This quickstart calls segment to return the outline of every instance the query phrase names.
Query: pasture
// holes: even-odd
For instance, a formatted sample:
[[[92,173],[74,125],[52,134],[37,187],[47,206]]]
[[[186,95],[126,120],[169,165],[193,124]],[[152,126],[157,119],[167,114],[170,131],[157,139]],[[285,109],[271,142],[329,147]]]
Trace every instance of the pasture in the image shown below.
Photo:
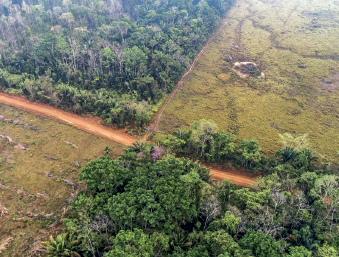
[[[170,132],[178,128],[186,128],[195,121],[201,119],[212,119],[218,124],[219,128],[236,134],[238,139],[258,140],[263,153],[270,154],[282,147],[278,134],[289,132],[296,136],[307,134],[313,150],[319,157],[328,158],[334,162],[338,162],[339,138],[339,39],[339,2],[330,0],[323,1],[309,0],[270,1],[248,0],[240,0],[238,10],[231,15],[229,24],[207,49],[181,90],[165,109],[159,130]],[[255,62],[266,76],[262,78],[252,76],[241,79],[232,68],[235,62]]]
[[[112,150],[111,157],[117,157],[125,146],[82,131],[74,127],[46,118],[34,115],[24,111],[0,104],[0,114],[8,119],[18,120],[25,124],[29,124],[38,130],[33,130],[28,127],[16,125],[2,121],[0,125],[0,135],[6,135],[16,142],[30,149],[30,151],[23,150],[5,140],[0,140],[0,250],[1,256],[30,256],[33,250],[39,248],[41,240],[47,240],[50,235],[60,232],[61,226],[60,222],[65,214],[67,204],[74,198],[78,190],[84,186],[78,181],[78,172],[85,164],[101,155],[105,154],[104,150],[107,144]]]

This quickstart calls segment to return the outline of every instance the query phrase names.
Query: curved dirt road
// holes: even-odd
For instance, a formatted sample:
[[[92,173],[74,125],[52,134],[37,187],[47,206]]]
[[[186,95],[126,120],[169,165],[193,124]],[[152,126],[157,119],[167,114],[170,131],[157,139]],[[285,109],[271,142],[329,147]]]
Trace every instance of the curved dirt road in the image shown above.
[[[156,114],[156,115],[151,121],[148,127],[152,130],[157,130],[164,110],[176,94],[182,89],[183,85],[184,82],[191,73],[195,67],[198,61],[212,41],[213,41],[224,27],[228,25],[229,21],[229,17],[225,19],[222,25],[215,31],[196,56],[192,63],[188,68],[183,76],[179,81],[173,90],[162,105],[161,107]],[[227,14],[229,16],[236,10],[238,5],[238,1],[237,0],[234,4],[235,8],[234,6],[231,11]],[[150,131],[144,136],[143,141],[144,139],[145,142],[152,132],[153,131]]]

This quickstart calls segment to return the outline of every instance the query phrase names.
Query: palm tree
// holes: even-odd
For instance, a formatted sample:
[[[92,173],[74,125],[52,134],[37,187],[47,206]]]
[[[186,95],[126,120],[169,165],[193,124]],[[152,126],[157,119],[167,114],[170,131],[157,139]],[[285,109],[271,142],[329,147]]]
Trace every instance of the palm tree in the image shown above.
[[[287,147],[283,150],[282,154],[282,158],[284,163],[291,161],[294,161],[297,156],[297,153],[293,147],[289,148],[291,147]]]
[[[145,145],[142,141],[137,141],[133,143],[132,146],[129,147],[135,152],[141,152],[143,149]]]
[[[42,242],[42,246],[47,250],[48,250],[48,256],[51,257],[62,257],[66,256],[75,257],[81,257],[78,253],[74,251],[75,246],[78,242],[77,240],[71,241],[69,239],[69,234],[67,233],[62,235],[58,235],[55,240],[54,240],[52,236],[50,236],[50,242],[46,241],[47,242]]]
[[[178,129],[172,133],[179,139],[184,139],[186,132],[185,130],[180,130]]]

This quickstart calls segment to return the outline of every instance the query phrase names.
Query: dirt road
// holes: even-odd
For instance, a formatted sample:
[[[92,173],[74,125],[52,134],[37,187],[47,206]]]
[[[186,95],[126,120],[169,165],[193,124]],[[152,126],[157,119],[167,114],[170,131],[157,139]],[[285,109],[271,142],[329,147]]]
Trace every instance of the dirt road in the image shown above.
[[[246,173],[245,169],[238,170],[234,167],[226,168],[219,167],[215,168],[212,167],[212,165],[205,164],[206,167],[210,169],[211,179],[213,179],[219,181],[226,179],[230,180],[233,183],[238,185],[239,186],[251,186],[253,182],[255,182],[257,177],[255,174],[247,173]]]
[[[98,124],[93,120],[81,117],[81,116],[63,111],[45,104],[35,103],[29,101],[25,99],[20,97],[16,97],[2,93],[0,93],[0,102],[31,112],[35,114],[47,117],[70,124],[82,130],[125,145],[130,145],[135,142],[135,138],[129,136],[121,131],[117,130]]]
[[[191,73],[195,67],[200,58],[204,53],[204,52],[210,44],[218,35],[223,28],[228,25],[229,21],[229,18],[228,18],[223,21],[223,22],[221,26],[215,31],[196,56],[192,63],[188,68],[183,76],[179,81],[173,90],[167,98],[161,107],[151,121],[148,127],[149,128],[153,130],[157,130],[164,110],[176,94],[182,89],[184,81],[186,80]],[[228,17],[229,16],[237,9],[238,5],[238,1],[236,1],[232,10],[228,13]],[[143,139],[145,142],[152,132],[153,131],[149,131],[144,137]]]
[[[116,142],[120,143],[124,145],[130,145],[135,142],[135,138],[132,137],[124,133],[120,130],[115,130],[111,128],[98,124],[95,120],[81,117],[81,116],[64,111],[50,106],[45,104],[31,102],[23,98],[19,97],[12,96],[4,93],[0,93],[0,102],[11,106],[25,110],[38,115],[51,118],[74,126],[80,129],[88,132]],[[254,178],[239,174],[235,174],[232,172],[227,172],[209,167],[210,169],[210,173],[213,174],[212,179],[220,181],[224,179],[229,179],[233,183],[239,185],[243,185],[250,186],[253,181],[254,183]]]
[[[64,111],[45,104],[31,102],[23,98],[10,95],[4,93],[0,93],[0,102],[5,104],[31,112],[38,115],[47,117],[66,123],[70,124],[82,130],[125,145],[130,145],[135,142],[135,138],[131,137],[119,130],[115,130],[111,128],[98,124],[95,120],[81,117],[81,116]],[[169,96],[157,114],[157,115],[150,127],[155,130],[158,127],[162,114],[167,105],[178,91],[181,89],[184,81],[194,68],[199,58],[207,47],[218,34],[223,27],[228,24],[228,19],[226,19],[223,24],[212,36],[199,53],[183,77]],[[246,175],[236,174],[235,173],[209,167],[210,169],[210,173],[213,174],[212,179],[220,181],[224,179],[229,179],[233,184],[249,186],[256,180]]]

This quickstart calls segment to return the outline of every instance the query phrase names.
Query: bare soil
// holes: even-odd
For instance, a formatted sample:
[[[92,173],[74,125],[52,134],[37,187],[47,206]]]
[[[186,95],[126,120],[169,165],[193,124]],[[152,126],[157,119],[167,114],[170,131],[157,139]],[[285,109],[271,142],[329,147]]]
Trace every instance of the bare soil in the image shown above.
[[[87,132],[91,133],[116,142],[126,145],[130,145],[135,142],[136,139],[126,134],[121,130],[117,130],[101,125],[98,119],[86,118],[52,107],[46,104],[36,103],[31,102],[23,98],[10,95],[4,93],[0,93],[0,102],[18,108],[31,112],[35,114],[47,117],[69,124]],[[255,181],[255,177],[250,177],[250,174],[244,173],[246,172],[236,173],[231,169],[226,171],[209,167],[210,169],[210,173],[213,174],[212,179],[220,181],[228,178],[231,182],[241,186],[245,185],[250,186]]]
[[[35,103],[29,101],[23,98],[10,95],[4,93],[0,93],[0,102],[18,108],[31,112],[35,114],[47,117],[70,124],[82,130],[125,145],[131,145],[136,139],[131,136],[124,134],[122,130],[118,130],[98,124],[98,119],[84,118],[78,115],[66,112],[48,105],[47,104]]]

